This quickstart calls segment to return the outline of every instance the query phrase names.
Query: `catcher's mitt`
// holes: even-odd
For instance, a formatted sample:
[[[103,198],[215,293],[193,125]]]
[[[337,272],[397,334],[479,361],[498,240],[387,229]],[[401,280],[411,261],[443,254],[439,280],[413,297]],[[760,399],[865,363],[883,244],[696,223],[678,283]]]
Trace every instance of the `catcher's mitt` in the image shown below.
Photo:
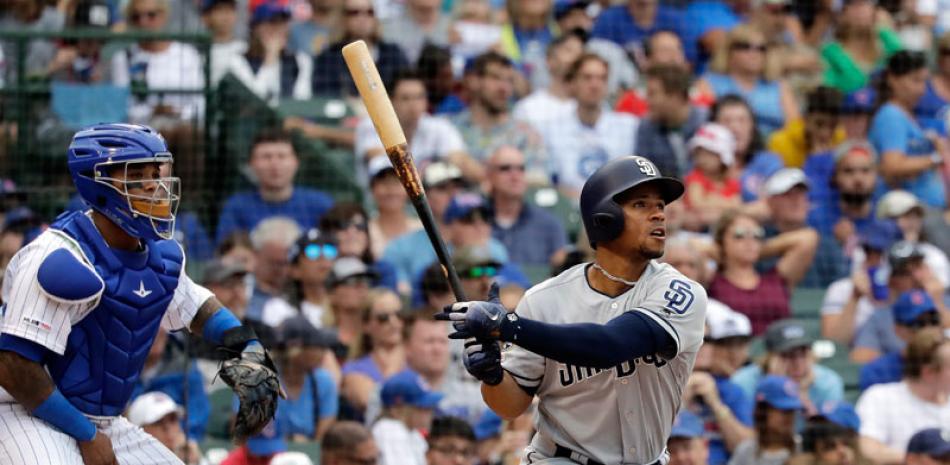
[[[233,390],[239,398],[240,406],[237,414],[233,432],[236,441],[242,442],[248,437],[259,433],[275,415],[277,407],[278,397],[281,393],[279,380],[273,364],[264,352],[244,352],[240,358],[235,358],[224,361],[218,374]]]

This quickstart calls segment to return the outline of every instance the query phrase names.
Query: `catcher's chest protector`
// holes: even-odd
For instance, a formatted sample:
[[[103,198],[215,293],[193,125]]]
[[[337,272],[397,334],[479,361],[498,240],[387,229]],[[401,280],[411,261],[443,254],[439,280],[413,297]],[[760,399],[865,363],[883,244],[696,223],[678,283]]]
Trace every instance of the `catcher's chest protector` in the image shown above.
[[[54,228],[61,229],[77,241],[106,286],[97,307],[71,328],[64,354],[47,360],[47,367],[55,383],[67,399],[83,412],[91,415],[114,416],[121,414],[138,380],[147,355],[154,341],[159,326],[177,287],[184,257],[180,246],[172,240],[146,241],[146,253],[127,253],[120,259],[118,252],[109,248],[86,214],[76,212],[53,224]]]

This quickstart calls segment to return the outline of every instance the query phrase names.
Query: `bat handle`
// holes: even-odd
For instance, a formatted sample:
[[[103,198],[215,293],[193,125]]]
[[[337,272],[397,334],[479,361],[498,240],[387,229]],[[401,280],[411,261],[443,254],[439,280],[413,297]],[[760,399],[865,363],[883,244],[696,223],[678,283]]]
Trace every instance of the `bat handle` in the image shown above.
[[[439,262],[444,268],[452,291],[456,301],[463,302],[468,300],[461,285],[457,272],[452,262],[445,244],[434,223],[434,217],[424,191],[422,191],[412,198],[412,202],[419,215],[420,219],[423,223],[425,231],[436,253]]]

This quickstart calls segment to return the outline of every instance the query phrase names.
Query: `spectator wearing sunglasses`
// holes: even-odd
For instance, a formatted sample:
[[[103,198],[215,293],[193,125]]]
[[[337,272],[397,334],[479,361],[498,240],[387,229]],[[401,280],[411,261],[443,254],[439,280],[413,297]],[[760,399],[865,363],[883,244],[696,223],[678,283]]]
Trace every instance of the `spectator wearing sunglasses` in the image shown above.
[[[861,420],[861,450],[869,457],[873,457],[877,463],[892,464],[902,463],[910,440],[914,433],[923,429],[945,427],[950,424],[950,342],[938,328],[928,328],[917,333],[908,344],[905,366],[900,381],[872,386],[858,398],[856,409]]]
[[[352,257],[342,257],[335,260],[326,281],[330,303],[329,312],[332,318],[332,324],[337,328],[338,338],[346,349],[341,354],[337,354],[341,361],[358,355],[361,349],[361,340],[363,333],[364,314],[369,293],[373,283],[377,277],[374,272],[361,261]]]
[[[889,268],[887,298],[879,307],[880,311],[873,312],[871,316],[857,331],[851,355],[852,360],[861,363],[869,363],[883,354],[898,353],[904,350],[908,337],[901,337],[896,329],[898,321],[892,307],[904,293],[914,290],[923,290],[931,300],[931,307],[937,309],[939,315],[947,310],[943,287],[935,277],[924,259],[924,255],[916,244],[905,242],[896,242],[888,251],[887,263]]]
[[[329,305],[329,299],[327,287],[327,280],[333,267],[334,261],[339,255],[336,243],[332,238],[314,228],[304,233],[289,252],[291,264],[291,278],[293,282],[292,302],[298,307],[299,313],[303,316],[315,327],[320,328],[327,327],[333,319],[328,309]]]
[[[819,238],[813,230],[806,229],[783,233],[765,241],[765,231],[753,217],[733,209],[722,216],[714,230],[714,239],[719,251],[718,270],[709,287],[709,295],[750,318],[754,335],[761,335],[770,323],[787,317],[790,313],[790,293],[806,273],[814,257]],[[761,258],[779,256],[774,268],[761,274],[755,267]]]
[[[893,327],[892,331],[901,344],[906,344],[919,332],[923,329],[932,327],[939,328],[940,324],[939,310],[928,293],[920,289],[916,289],[902,293],[892,305]],[[873,385],[900,381],[906,362],[906,346],[900,350],[887,352],[862,367],[860,372],[859,383],[861,389],[865,390]]]
[[[367,407],[371,402],[371,397],[376,393],[383,382],[406,368],[406,360],[405,347],[403,339],[402,302],[398,294],[385,288],[378,288],[370,290],[361,313],[359,345],[350,347],[356,349],[356,357],[343,365],[342,396],[359,417],[368,412]],[[368,415],[364,418],[372,419],[373,415]]]
[[[334,240],[340,257],[353,257],[360,260],[371,269],[376,277],[375,286],[381,286],[396,290],[397,282],[396,270],[392,264],[385,260],[377,259],[372,250],[372,238],[370,234],[368,215],[363,207],[353,202],[343,202],[331,208],[319,222],[319,230]]]
[[[338,421],[328,429],[320,444],[320,453],[321,465],[377,465],[379,460],[379,450],[373,437],[369,430],[359,423],[351,421]]]
[[[504,245],[509,252],[511,262],[523,267],[529,266],[549,268],[558,265],[563,259],[566,252],[567,234],[562,224],[551,214],[541,208],[526,202],[525,196],[528,188],[525,173],[525,158],[522,152],[514,147],[504,146],[497,149],[489,158],[487,167],[492,217],[492,236]]]

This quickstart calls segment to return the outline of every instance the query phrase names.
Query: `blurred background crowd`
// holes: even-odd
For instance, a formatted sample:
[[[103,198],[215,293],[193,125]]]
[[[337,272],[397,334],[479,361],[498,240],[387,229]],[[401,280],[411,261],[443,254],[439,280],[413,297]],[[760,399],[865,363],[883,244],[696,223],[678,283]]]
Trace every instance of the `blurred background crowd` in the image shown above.
[[[0,269],[62,211],[85,208],[72,189],[65,165],[65,148],[76,129],[105,120],[150,124],[164,134],[174,153],[184,192],[175,237],[186,249],[188,271],[256,331],[275,352],[285,392],[275,422],[239,448],[227,441],[235,399],[214,374],[223,355],[184,334],[159,334],[127,416],[193,464],[513,464],[532,433],[531,415],[504,422],[485,407],[446,324],[431,317],[454,299],[441,268],[359,100],[339,50],[357,38],[369,44],[409,142],[430,202],[468,298],[485,299],[491,282],[500,283],[502,302],[513,311],[531,285],[592,258],[576,205],[585,178],[609,159],[634,153],[651,159],[663,173],[685,181],[686,197],[667,207],[667,250],[663,259],[708,289],[707,333],[669,444],[672,465],[950,464],[950,310],[947,289],[950,284],[950,140],[950,0],[146,0],[5,0],[0,10]]]

